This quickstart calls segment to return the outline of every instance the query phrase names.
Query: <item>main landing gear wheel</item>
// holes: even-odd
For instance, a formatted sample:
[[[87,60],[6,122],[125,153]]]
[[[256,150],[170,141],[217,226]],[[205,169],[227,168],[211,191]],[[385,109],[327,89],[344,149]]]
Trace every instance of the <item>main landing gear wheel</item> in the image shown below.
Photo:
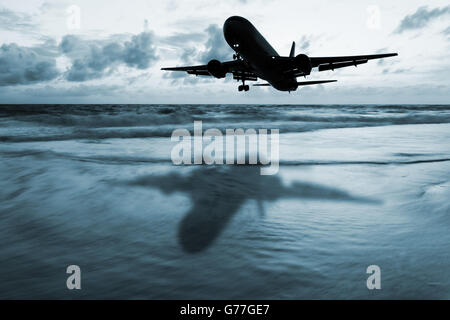
[[[242,78],[244,79],[240,79],[242,80],[242,85],[239,86],[238,89],[239,92],[244,91],[249,91],[249,86],[247,85],[245,85],[245,80],[247,79]]]

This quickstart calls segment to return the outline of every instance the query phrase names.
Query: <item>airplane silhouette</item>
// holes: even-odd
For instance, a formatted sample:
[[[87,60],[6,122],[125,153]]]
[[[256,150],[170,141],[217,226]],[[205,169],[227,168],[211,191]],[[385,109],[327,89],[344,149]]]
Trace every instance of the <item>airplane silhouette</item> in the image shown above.
[[[311,74],[312,69],[317,67],[318,71],[333,70],[340,68],[365,64],[369,60],[397,56],[397,53],[393,53],[369,55],[322,57],[309,57],[304,54],[295,55],[295,42],[293,42],[289,57],[280,56],[275,50],[250,22],[243,17],[233,16],[225,21],[223,29],[225,39],[229,45],[235,52],[233,56],[234,61],[221,62],[215,59],[209,61],[207,65],[164,68],[160,70],[173,71],[182,71],[199,76],[212,76],[216,78],[225,78],[227,73],[233,73],[233,80],[242,81],[242,85],[238,87],[238,91],[248,91],[249,87],[244,81],[256,81],[260,78],[265,80],[269,83],[254,84],[254,86],[271,86],[280,91],[295,91],[301,86],[319,84],[338,81],[336,80],[323,80],[298,82],[296,78],[301,76],[305,77]]]
[[[192,203],[191,207],[181,221],[178,232],[178,240],[183,250],[189,253],[196,253],[207,249],[221,233],[234,215],[247,200],[256,200],[260,215],[264,217],[264,201],[275,201],[282,198],[317,200],[348,201],[360,203],[379,204],[379,201],[364,197],[354,196],[344,191],[331,187],[297,181],[286,187],[279,176],[260,176],[260,165],[234,165],[230,166],[201,166],[197,169],[192,170],[187,176],[176,173],[170,173],[166,175],[147,175],[127,182],[128,185],[143,187],[157,188],[166,194],[181,192],[187,194],[190,198]]]

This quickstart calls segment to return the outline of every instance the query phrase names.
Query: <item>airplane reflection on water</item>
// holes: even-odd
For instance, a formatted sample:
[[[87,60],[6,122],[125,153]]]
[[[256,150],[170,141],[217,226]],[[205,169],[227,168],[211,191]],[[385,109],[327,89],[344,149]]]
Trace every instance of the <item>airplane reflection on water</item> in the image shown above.
[[[178,233],[178,240],[184,251],[191,253],[201,252],[209,247],[222,232],[230,220],[239,210],[248,199],[256,201],[260,215],[264,217],[264,201],[272,202],[284,198],[312,200],[346,201],[373,204],[379,204],[377,200],[352,195],[345,191],[336,188],[310,183],[297,181],[286,187],[279,176],[260,176],[260,165],[232,165],[230,166],[200,166],[194,169],[187,176],[176,173],[171,173],[164,175],[147,175],[125,182],[129,185],[157,189],[166,194],[171,194],[179,192],[188,195],[192,203],[191,207],[180,222]]]

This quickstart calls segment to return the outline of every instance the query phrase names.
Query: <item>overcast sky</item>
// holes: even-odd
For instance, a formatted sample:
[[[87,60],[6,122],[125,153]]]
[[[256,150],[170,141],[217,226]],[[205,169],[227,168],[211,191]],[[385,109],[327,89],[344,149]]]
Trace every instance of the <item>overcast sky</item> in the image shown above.
[[[315,1],[233,0],[222,1],[90,0],[53,1],[25,0],[0,0],[0,103],[262,103],[450,103],[450,6],[446,0],[423,1],[409,0],[394,1],[330,0]],[[251,88],[249,93],[238,93],[238,84],[230,79],[208,79],[177,73],[160,72],[161,67],[208,63],[209,59],[232,60],[232,54],[223,37],[222,27],[225,19],[232,15],[239,15],[248,18],[281,55],[288,55],[292,40],[297,42],[297,53],[305,53],[311,56],[370,54],[384,52],[398,52],[400,56],[336,71],[312,72],[308,79],[338,79],[337,83],[307,87],[290,94],[265,87]]]

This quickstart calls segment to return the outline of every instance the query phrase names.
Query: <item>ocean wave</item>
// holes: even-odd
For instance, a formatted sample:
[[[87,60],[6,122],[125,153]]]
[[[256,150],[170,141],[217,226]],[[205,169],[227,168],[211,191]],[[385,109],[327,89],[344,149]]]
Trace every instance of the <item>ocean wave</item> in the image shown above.
[[[76,154],[61,152],[57,152],[50,150],[44,150],[27,149],[23,150],[1,151],[0,155],[4,157],[14,158],[31,157],[42,159],[64,159],[76,161],[118,165],[122,164],[127,165],[139,165],[144,163],[153,164],[166,164],[173,165],[171,159],[167,158],[159,158],[129,155],[107,155],[81,156]],[[398,160],[394,159],[382,160],[358,160],[352,161],[328,160],[324,161],[318,160],[280,160],[278,164],[282,167],[299,166],[334,166],[357,165],[375,165],[379,166],[390,165],[409,165],[425,163],[430,163],[449,162],[450,158],[446,157],[437,157],[429,158],[418,154],[416,159]],[[234,165],[241,166],[259,166],[261,165],[239,164],[235,161]],[[188,167],[195,167],[199,165],[178,165]],[[214,165],[200,164],[207,166],[216,166]]]
[[[166,125],[146,127],[118,127],[96,128],[75,128],[72,130],[63,130],[55,132],[55,130],[46,130],[43,127],[32,129],[27,128],[24,132],[17,132],[13,129],[9,135],[4,129],[0,137],[0,142],[14,143],[31,142],[62,141],[78,140],[95,141],[100,141],[110,139],[135,139],[158,138],[170,138],[174,130],[182,128],[188,130],[193,136],[193,122],[185,125]],[[329,129],[357,128],[396,125],[419,124],[437,124],[442,123],[437,121],[419,122],[413,123],[400,121],[394,122],[390,121],[386,122],[379,121],[369,122],[354,121],[350,122],[333,121],[315,122],[317,121],[303,122],[298,121],[296,122],[257,122],[235,123],[203,123],[203,131],[213,128],[218,129],[224,133],[228,129],[253,129],[257,130],[264,129],[278,129],[280,134],[298,133]]]
[[[434,105],[427,106],[415,105],[409,106],[379,105],[322,105],[318,106],[272,105],[69,105],[2,105],[0,109],[0,142],[31,142],[77,140],[92,140],[167,137],[177,128],[186,128],[192,132],[193,122],[197,120],[203,120],[203,129],[216,128],[223,130],[230,128],[279,129],[281,133],[290,133],[311,131],[324,129],[368,127],[393,125],[450,123],[450,106]]]
[[[188,124],[196,120],[214,123],[225,123],[247,121],[256,122],[260,121],[305,122],[338,122],[343,126],[348,122],[352,127],[354,122],[374,124],[444,123],[450,123],[450,106],[420,106],[416,105],[408,106],[373,106],[326,105],[316,106],[274,105],[73,105],[69,106],[63,105],[19,105],[15,106],[0,106],[0,119],[9,119],[38,125],[86,128],[129,127]]]

